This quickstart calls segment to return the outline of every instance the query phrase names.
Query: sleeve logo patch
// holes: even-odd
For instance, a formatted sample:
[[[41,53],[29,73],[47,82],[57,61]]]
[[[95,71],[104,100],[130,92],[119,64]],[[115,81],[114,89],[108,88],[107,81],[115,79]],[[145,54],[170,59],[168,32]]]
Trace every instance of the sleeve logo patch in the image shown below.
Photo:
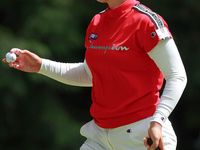
[[[161,119],[163,122],[165,118],[163,117],[161,117]]]
[[[157,35],[155,34],[157,33],[153,32],[149,35],[153,38]]]

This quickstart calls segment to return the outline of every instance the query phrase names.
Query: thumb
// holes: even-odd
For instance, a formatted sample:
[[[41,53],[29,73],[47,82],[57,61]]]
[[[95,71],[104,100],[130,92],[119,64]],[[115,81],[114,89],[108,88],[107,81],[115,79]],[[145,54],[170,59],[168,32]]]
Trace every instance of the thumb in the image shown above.
[[[150,150],[155,150],[158,146],[155,145],[157,144],[152,144],[152,147],[151,145]]]
[[[159,142],[155,140],[152,140],[150,137],[148,140],[148,144],[150,145],[150,150],[161,150],[158,148]]]

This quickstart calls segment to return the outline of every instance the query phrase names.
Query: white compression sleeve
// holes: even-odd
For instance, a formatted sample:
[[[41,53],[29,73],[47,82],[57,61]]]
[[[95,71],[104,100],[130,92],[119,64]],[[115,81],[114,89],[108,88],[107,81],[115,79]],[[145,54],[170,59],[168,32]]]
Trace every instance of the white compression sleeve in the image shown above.
[[[45,59],[42,59],[42,64],[39,72],[38,73],[42,74],[56,80],[65,84],[67,84],[77,86],[91,87],[92,85],[92,78],[90,70],[89,71],[85,60],[84,63],[62,63],[49,60]]]
[[[179,100],[183,92],[187,82],[186,72],[185,71],[182,61],[175,43],[173,39],[167,39],[169,40],[164,40],[159,42],[156,47],[155,47],[148,53],[149,55],[154,61],[163,74],[166,81],[165,87],[159,103],[156,110],[155,114],[153,116],[151,121],[155,121],[160,123],[162,126],[162,124],[168,117],[175,107]]]

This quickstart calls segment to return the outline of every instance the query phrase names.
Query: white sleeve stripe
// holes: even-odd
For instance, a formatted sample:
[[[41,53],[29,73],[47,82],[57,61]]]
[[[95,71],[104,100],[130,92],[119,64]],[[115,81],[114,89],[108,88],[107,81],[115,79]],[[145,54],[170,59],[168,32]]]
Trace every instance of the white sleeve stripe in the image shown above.
[[[165,27],[163,20],[158,16],[158,14],[149,9],[143,5],[139,3],[137,4],[133,7],[133,8],[139,12],[140,12],[146,15],[151,19],[154,24],[156,28],[157,29],[161,29]]]

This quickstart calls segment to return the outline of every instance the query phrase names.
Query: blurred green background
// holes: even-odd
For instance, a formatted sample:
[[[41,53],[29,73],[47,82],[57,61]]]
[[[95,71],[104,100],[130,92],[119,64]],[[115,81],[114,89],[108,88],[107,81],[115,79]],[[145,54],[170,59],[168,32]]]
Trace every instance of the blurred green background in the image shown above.
[[[48,78],[36,73],[25,73],[8,67],[8,64],[0,63],[0,141],[0,150],[77,150],[82,144],[85,139],[79,134],[80,127],[85,123],[92,119],[89,113],[89,109],[91,104],[91,88],[85,88],[68,86]],[[63,62],[83,62],[85,50],[84,45],[85,31],[93,16],[97,13],[105,9],[108,5],[99,3],[94,0],[0,0],[0,55],[2,59],[11,48],[16,47],[29,50],[44,58],[50,59]],[[200,150],[200,88],[200,58],[200,0],[190,0],[141,0],[141,3],[146,5],[159,14],[167,21],[176,43],[178,47],[187,72],[188,79],[188,83],[182,98],[170,117],[178,138],[178,150]]]

